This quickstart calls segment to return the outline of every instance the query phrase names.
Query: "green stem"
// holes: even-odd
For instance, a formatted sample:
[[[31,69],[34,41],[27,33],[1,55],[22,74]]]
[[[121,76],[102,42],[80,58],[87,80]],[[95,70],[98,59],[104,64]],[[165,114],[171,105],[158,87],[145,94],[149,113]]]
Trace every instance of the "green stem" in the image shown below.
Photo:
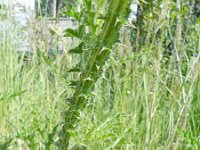
[[[119,18],[123,18],[128,12],[128,7],[131,1],[132,0],[112,0],[109,7],[106,19],[102,28],[102,32],[99,34],[98,39],[98,43],[96,43],[96,50],[93,50],[89,59],[87,62],[87,66],[85,70],[81,75],[80,80],[80,84],[76,91],[75,92],[72,98],[70,98],[70,105],[69,109],[65,112],[64,121],[62,129],[59,143],[60,147],[60,149],[67,149],[68,145],[69,145],[70,135],[68,131],[70,130],[74,130],[74,129],[78,122],[79,121],[80,113],[85,107],[87,102],[87,97],[93,88],[101,72],[107,58],[110,52],[107,48],[112,48],[112,45],[116,39],[117,38],[116,33],[118,32],[121,25],[118,21]],[[103,50],[104,46],[107,49]]]

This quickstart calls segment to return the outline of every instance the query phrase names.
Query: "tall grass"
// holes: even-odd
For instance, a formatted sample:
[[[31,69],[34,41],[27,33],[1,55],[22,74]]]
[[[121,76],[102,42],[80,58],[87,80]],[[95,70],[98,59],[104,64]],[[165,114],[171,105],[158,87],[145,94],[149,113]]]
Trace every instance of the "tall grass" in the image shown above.
[[[200,97],[199,93],[200,81],[200,38],[199,21],[191,17],[188,20],[189,13],[175,11],[176,4],[169,0],[160,1],[164,9],[154,6],[149,12],[154,11],[155,16],[150,17],[147,10],[144,15],[148,19],[140,21],[144,27],[135,29],[130,26],[123,27],[126,31],[121,33],[119,38],[120,42],[113,45],[110,55],[103,68],[101,75],[97,81],[94,88],[91,92],[85,110],[80,112],[78,127],[68,131],[70,138],[69,148],[86,149],[151,149],[199,149],[200,145],[199,133],[200,129],[199,114]],[[73,95],[74,90],[69,87],[69,82],[78,77],[73,73],[65,73],[76,64],[78,57],[74,57],[67,53],[55,60],[49,60],[45,55],[39,58],[35,52],[32,61],[25,62],[21,59],[18,59],[17,48],[18,48],[16,34],[23,31],[15,24],[6,31],[1,31],[2,35],[0,47],[0,139],[0,149],[57,149],[59,135],[57,134],[61,127],[60,123],[63,119],[62,112],[66,110],[65,98]],[[98,12],[101,13],[105,8],[97,2]],[[40,39],[40,49],[45,48],[43,43],[45,39]],[[141,3],[141,7],[147,7],[147,4]],[[129,42],[131,34],[133,43]],[[84,69],[84,60],[81,61]],[[86,54],[82,58],[88,57]]]

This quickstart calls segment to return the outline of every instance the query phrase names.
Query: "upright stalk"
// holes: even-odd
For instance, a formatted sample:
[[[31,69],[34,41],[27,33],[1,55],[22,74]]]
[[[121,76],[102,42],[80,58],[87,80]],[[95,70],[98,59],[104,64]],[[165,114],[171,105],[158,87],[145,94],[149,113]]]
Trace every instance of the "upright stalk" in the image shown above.
[[[85,108],[87,101],[89,93],[91,92],[94,87],[95,83],[100,75],[102,71],[102,67],[104,66],[105,62],[107,59],[110,52],[109,48],[110,49],[118,36],[118,32],[121,25],[121,23],[119,20],[124,18],[128,13],[129,8],[128,10],[129,5],[132,0],[111,0],[109,8],[107,14],[105,18],[106,18],[101,31],[98,37],[97,43],[93,43],[96,45],[94,50],[93,48],[90,56],[87,62],[85,70],[81,73],[80,79],[75,92],[72,97],[68,99],[69,105],[69,109],[65,112],[64,116],[64,120],[60,137],[59,142],[59,148],[62,149],[67,149],[67,148],[69,144],[70,137],[69,130],[74,130],[79,120],[78,118],[80,117],[80,112]]]

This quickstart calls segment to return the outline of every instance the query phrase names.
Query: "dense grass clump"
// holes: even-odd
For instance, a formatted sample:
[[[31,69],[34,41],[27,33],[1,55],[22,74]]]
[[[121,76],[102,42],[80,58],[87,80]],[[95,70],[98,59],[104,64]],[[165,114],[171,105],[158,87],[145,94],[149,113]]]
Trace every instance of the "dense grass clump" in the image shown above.
[[[84,0],[77,4],[82,6],[80,11],[71,6],[67,6],[65,13],[78,21],[78,29],[66,29],[65,38],[73,37],[76,41],[73,46],[61,56],[48,57],[46,39],[41,35],[36,44],[32,46],[33,52],[31,59],[23,60],[23,56],[19,57],[17,51],[20,38],[15,38],[25,31],[7,16],[7,21],[11,22],[9,28],[1,30],[0,46],[0,149],[34,149],[66,149],[60,144],[68,145],[70,149],[125,149],[129,150],[140,149],[200,149],[200,143],[199,135],[200,127],[200,44],[200,26],[199,19],[193,12],[193,3],[181,3],[170,0],[158,0],[152,3],[139,2],[138,22],[131,24],[126,20],[127,12],[117,9],[120,14],[116,14],[110,8],[116,9],[113,2]],[[109,19],[114,16],[116,20],[112,29],[110,29]],[[80,104],[77,97],[84,97],[84,102]],[[0,16],[1,22],[6,19]],[[93,56],[100,59],[94,61]]]

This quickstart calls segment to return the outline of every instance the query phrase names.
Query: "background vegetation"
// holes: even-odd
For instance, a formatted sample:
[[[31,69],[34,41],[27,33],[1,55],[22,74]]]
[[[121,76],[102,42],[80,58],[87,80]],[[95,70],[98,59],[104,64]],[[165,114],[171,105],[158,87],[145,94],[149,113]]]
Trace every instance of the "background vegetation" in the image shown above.
[[[86,108],[80,112],[79,122],[74,129],[68,131],[71,137],[70,144],[71,149],[135,149],[191,149],[198,150],[200,146],[200,139],[199,135],[200,129],[200,71],[200,25],[198,1],[178,0],[156,0],[148,2],[139,1],[139,9],[137,22],[131,24],[122,20],[124,25],[120,30],[120,34],[118,39],[112,47],[109,58],[106,62],[98,79],[88,97]],[[65,53],[61,56],[57,56],[49,58],[45,52],[48,48],[45,44],[46,39],[42,35],[37,44],[31,60],[20,59],[16,51],[18,41],[15,37],[24,31],[18,25],[14,23],[1,29],[0,48],[0,149],[29,149],[33,150],[44,149],[56,149],[59,142],[61,126],[65,114],[63,114],[69,106],[69,102],[65,102],[67,97],[71,97],[76,89],[71,87],[77,86],[76,79],[78,79],[80,71],[86,68],[87,59],[92,55],[90,52],[94,47],[97,39],[96,35],[101,31],[109,3],[107,0],[95,0],[91,1],[93,7],[88,7],[88,0],[76,3],[83,6],[79,13],[76,8],[72,8],[68,5],[64,14],[70,15],[78,21],[80,26],[85,25],[83,34],[73,34],[75,30],[67,30],[65,36],[70,37],[77,38],[84,43],[83,49],[74,49],[77,45],[72,47],[71,51]],[[9,15],[1,14],[1,26],[5,18],[14,22]],[[36,49],[42,53],[39,57]],[[79,50],[85,51],[79,54]],[[78,52],[78,55],[71,52]],[[78,74],[74,72],[78,70]],[[89,46],[91,49],[87,50]]]

